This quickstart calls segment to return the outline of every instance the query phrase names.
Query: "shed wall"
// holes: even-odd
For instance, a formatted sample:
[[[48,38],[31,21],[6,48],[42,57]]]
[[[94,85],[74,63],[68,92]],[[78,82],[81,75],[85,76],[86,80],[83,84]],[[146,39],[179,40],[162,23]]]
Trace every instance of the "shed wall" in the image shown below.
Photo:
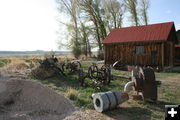
[[[155,43],[153,44],[135,44],[137,45],[131,44],[105,44],[105,60],[106,64],[113,64],[115,62],[120,60],[122,64],[135,65],[148,66],[146,65],[157,66],[161,66],[162,62],[162,56],[161,43]],[[142,54],[136,54],[135,49],[136,51],[136,46],[144,46],[144,48],[145,52]]]

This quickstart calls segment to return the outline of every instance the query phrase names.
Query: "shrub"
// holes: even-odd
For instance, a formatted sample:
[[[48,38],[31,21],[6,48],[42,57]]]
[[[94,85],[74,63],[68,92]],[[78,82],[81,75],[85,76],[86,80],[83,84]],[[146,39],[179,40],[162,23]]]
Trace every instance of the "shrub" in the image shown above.
[[[2,67],[12,62],[11,61],[10,59],[9,59],[0,59],[0,67]]]
[[[72,88],[68,88],[67,91],[66,96],[71,100],[76,100],[78,98],[78,94],[76,90]]]

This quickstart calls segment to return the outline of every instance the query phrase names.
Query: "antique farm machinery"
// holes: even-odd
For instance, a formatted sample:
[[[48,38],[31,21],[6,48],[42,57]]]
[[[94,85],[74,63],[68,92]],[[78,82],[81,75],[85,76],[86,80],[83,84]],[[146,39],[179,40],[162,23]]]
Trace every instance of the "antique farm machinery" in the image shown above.
[[[137,91],[137,95],[135,96],[138,96],[144,100],[149,100],[156,101],[157,99],[157,86],[161,84],[160,81],[156,81],[155,76],[155,74],[153,68],[149,67],[142,67],[134,66],[124,65],[119,61],[118,61],[113,64],[113,68],[117,70],[129,71],[131,72],[131,76],[130,77],[131,81],[126,84],[124,90],[125,91],[127,92],[128,91],[130,87],[134,87],[134,90]]]
[[[157,101],[157,89],[158,85],[162,84],[161,83],[160,81],[156,81],[154,70],[150,67],[141,67],[137,68],[132,71],[131,80],[131,81],[126,84],[123,91],[128,92],[130,86],[134,87],[134,90],[137,91],[137,96],[139,96],[145,101]]]
[[[61,75],[65,75],[62,68],[62,65],[59,61],[58,63],[58,59],[55,57],[53,56],[49,58],[45,58],[44,60],[40,60],[39,63],[39,64],[36,68],[32,69],[32,70],[31,72],[34,77],[43,79],[54,76],[59,75],[59,76]]]
[[[103,65],[103,66],[99,68],[97,64],[95,63],[91,63],[93,64],[89,67],[87,72],[85,72],[83,68],[79,69],[78,75],[78,79],[82,87],[83,86],[86,84],[86,78],[87,78],[91,79],[94,83],[98,84],[107,85],[110,83],[111,79],[111,70],[109,66],[107,65]]]
[[[50,77],[57,75],[62,75],[66,76],[65,73],[71,73],[79,71],[80,67],[81,69],[81,64],[79,60],[76,60],[64,62],[59,62],[57,58],[53,56],[49,58],[45,58],[44,60],[40,60],[39,62],[39,66],[38,66],[34,69],[31,71],[32,75],[38,78],[44,79]]]
[[[64,73],[65,71],[69,73],[71,73],[79,71],[80,67],[81,69],[81,64],[79,60],[75,60],[71,61],[68,61],[62,64],[62,69]]]

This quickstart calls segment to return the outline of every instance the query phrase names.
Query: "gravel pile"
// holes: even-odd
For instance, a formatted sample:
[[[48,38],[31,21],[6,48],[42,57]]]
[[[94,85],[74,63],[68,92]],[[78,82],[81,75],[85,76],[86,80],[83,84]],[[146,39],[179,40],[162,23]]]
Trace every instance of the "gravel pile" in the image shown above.
[[[69,100],[63,96],[54,92],[54,91],[49,88],[42,85],[42,84],[26,80],[0,80],[0,120],[60,120],[71,114],[75,111],[75,108]]]

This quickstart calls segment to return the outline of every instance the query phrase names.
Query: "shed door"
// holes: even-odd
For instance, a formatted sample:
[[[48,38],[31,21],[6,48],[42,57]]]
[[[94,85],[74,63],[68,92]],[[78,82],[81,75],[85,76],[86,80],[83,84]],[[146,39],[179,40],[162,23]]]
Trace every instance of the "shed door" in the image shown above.
[[[157,55],[157,51],[151,51],[151,65],[156,66],[158,65],[157,60],[158,62],[157,57],[158,59]]]

